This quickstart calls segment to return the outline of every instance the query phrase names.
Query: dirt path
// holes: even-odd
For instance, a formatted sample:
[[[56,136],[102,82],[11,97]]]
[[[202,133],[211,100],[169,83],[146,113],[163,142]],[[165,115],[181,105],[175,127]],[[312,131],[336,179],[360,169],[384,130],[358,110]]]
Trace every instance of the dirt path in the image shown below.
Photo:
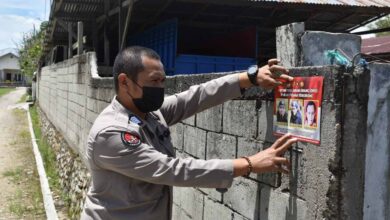
[[[25,111],[8,109],[10,106],[18,102],[25,92],[25,88],[18,88],[17,90],[0,97],[0,188],[0,219],[45,219],[45,214],[40,191],[39,179],[37,174],[34,156],[32,150],[30,134],[28,128],[27,116]]]

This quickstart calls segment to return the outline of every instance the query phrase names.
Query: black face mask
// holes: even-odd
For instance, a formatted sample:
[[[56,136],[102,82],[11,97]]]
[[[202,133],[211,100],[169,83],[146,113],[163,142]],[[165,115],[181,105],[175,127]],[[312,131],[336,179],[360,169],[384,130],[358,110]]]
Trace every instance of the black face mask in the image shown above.
[[[146,113],[158,110],[162,105],[164,100],[164,88],[156,87],[150,87],[146,86],[142,87],[137,84],[137,83],[133,81],[138,87],[142,88],[143,94],[141,98],[134,98],[130,95],[128,91],[127,92],[130,97],[132,97],[133,101],[135,105],[141,112]]]

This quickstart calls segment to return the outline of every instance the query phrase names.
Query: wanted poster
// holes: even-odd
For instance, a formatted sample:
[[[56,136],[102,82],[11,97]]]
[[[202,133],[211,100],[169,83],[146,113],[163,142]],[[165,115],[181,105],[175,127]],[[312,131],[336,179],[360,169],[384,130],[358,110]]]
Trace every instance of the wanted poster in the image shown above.
[[[273,120],[273,129],[274,135],[279,136],[288,133],[290,133],[301,141],[303,141],[319,145],[320,140],[321,111],[323,88],[323,76],[314,76],[312,77],[294,77],[293,81],[284,86],[279,86],[275,88],[275,96]]]

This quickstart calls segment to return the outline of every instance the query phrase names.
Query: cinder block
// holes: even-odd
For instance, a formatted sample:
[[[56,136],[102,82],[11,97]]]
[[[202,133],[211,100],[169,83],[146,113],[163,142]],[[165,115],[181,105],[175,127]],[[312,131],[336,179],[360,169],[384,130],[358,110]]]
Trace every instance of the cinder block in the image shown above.
[[[85,106],[87,97],[85,95],[81,94],[78,93],[77,103],[81,106],[84,107]]]
[[[87,109],[88,109],[94,112],[97,112],[97,100],[91,98],[87,98]]]
[[[222,204],[217,202],[215,202],[209,199],[205,199],[204,212],[204,220],[212,220],[219,219],[228,220],[232,219],[233,211],[228,208]]]
[[[247,179],[241,178],[236,178],[233,182],[232,186],[224,195],[223,199],[225,204],[226,204],[234,210],[235,210],[242,215],[250,219],[257,219],[258,216],[260,197],[258,185],[256,182]]]
[[[93,87],[88,87],[87,92],[87,96],[91,98],[96,99],[97,97],[97,90],[99,90]]]
[[[303,220],[308,219],[306,215],[307,209],[307,205],[305,201],[291,195],[274,191],[269,187],[264,186],[261,190],[260,213],[260,219],[276,220],[285,219],[292,219],[290,220],[296,219]]]
[[[237,213],[233,213],[233,220],[251,220]]]
[[[196,126],[204,129],[217,132],[221,132],[222,130],[222,105],[219,105],[212,108],[206,110],[197,114],[196,117]]]
[[[185,213],[183,209],[182,209],[178,206],[174,204],[173,203],[172,210],[172,220],[192,220],[192,218],[191,218]]]
[[[110,88],[98,88],[97,95],[97,99],[103,101],[111,102],[112,99],[115,95],[115,90]]]
[[[174,148],[181,150],[183,150],[184,138],[184,126],[182,123],[178,123],[170,127],[171,139]]]
[[[251,137],[256,137],[257,129],[257,117],[256,102],[253,100],[235,100],[231,101],[223,103],[223,133],[231,134],[240,136]]]
[[[98,106],[97,111],[97,113],[101,114],[100,113],[111,103],[104,101],[97,101]]]
[[[204,197],[206,198],[207,197],[213,199],[215,201],[222,202],[222,193],[218,192],[215,188],[197,188],[201,191],[206,194],[208,194]]]
[[[172,95],[176,93],[175,86],[176,88],[176,77],[172,77],[168,76],[165,81],[165,92],[167,96]]]
[[[205,159],[206,136],[206,131],[202,130],[201,129],[186,125],[184,128],[184,151],[200,159]]]
[[[173,202],[177,204],[188,216],[190,219],[194,219],[201,220],[203,219],[204,197],[202,193],[192,188],[182,187],[174,187],[173,194]]]
[[[182,120],[183,123],[189,125],[195,126],[195,119],[196,115],[194,115],[186,119]]]
[[[97,118],[98,114],[92,111],[88,110],[87,111],[87,121],[91,123],[94,123],[95,119]]]
[[[301,46],[302,54],[301,66],[320,66],[331,65],[330,60],[326,57],[325,52],[328,50],[341,49],[351,60],[354,55],[361,52],[361,37],[357,35],[351,34],[344,34],[332,33],[317,31],[306,31],[301,37],[300,42]]]
[[[273,135],[273,108],[274,102],[265,101],[261,101],[261,106],[258,112],[259,112],[258,117],[259,117],[258,122],[258,138],[261,140],[273,143],[277,138]]]
[[[236,138],[233,136],[222,134],[212,132],[208,132],[207,135],[206,159],[230,159],[235,158],[236,150]]]
[[[237,157],[248,156],[254,155],[264,149],[264,143],[258,140],[251,138],[240,138],[239,136],[238,140],[237,151]]]
[[[86,85],[84,84],[77,84],[77,90],[78,94],[84,95],[85,91],[85,89]]]

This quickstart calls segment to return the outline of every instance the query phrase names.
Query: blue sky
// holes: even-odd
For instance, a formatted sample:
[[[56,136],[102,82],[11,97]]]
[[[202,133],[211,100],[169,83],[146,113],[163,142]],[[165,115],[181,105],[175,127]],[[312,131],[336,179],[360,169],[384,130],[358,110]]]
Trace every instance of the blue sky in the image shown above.
[[[50,12],[50,2],[53,0],[0,0],[0,50],[7,48],[15,48],[17,43],[21,41],[23,34],[32,31],[34,26],[38,29],[42,21],[47,20]]]

